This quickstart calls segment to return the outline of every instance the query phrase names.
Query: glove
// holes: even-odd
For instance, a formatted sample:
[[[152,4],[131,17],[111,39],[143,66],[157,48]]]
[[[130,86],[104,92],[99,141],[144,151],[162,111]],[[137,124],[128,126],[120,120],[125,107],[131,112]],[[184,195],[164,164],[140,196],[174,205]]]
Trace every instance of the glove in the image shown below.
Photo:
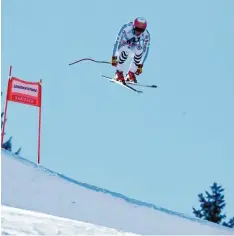
[[[112,56],[112,66],[115,66],[116,67],[118,63],[117,58],[117,56]]]
[[[143,64],[139,64],[138,67],[137,71],[135,73],[136,75],[140,75],[142,72]]]

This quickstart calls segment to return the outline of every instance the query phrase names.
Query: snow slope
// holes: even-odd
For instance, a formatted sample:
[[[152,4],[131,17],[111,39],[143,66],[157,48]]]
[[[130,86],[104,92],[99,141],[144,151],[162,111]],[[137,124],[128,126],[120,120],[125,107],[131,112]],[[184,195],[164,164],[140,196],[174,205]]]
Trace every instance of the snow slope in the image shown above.
[[[1,231],[2,231],[1,235],[118,235],[133,236],[135,235],[130,233],[118,232],[117,230],[104,227],[82,222],[67,219],[53,216],[41,213],[30,211],[4,206],[2,206],[2,217],[1,221],[2,227]]]
[[[76,181],[37,165],[20,157],[13,156],[6,151],[2,149],[2,204],[8,206],[46,213],[52,215],[103,226],[121,231],[139,234],[187,234],[234,235],[234,230],[219,225],[193,218],[161,208],[159,208],[151,204],[131,199],[118,193],[113,192],[90,185],[82,183]]]

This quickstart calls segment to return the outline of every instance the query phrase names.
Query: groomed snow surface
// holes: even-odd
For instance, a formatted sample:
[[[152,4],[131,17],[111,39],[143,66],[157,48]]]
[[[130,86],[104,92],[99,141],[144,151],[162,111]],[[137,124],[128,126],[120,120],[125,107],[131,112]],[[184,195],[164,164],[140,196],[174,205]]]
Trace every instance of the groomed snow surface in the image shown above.
[[[154,205],[129,198],[118,193],[113,192],[90,185],[78,182],[39,166],[21,157],[14,156],[2,149],[2,220],[2,235],[85,235],[130,235],[134,234],[143,235],[192,235],[234,235],[234,230],[209,222],[190,217],[158,207]]]
[[[30,211],[4,206],[2,206],[2,235],[118,235],[133,236],[135,235],[130,233],[118,232],[117,230],[91,224],[53,216],[41,213]]]

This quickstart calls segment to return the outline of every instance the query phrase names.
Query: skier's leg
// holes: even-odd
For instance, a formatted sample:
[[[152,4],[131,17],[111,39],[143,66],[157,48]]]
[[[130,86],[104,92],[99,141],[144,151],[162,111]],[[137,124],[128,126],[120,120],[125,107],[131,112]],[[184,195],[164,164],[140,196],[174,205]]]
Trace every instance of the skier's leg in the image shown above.
[[[143,50],[142,46],[138,45],[140,46],[137,46],[134,50],[134,56],[129,68],[129,72],[130,71],[134,73],[137,71],[138,67],[138,65],[139,65],[142,58]]]
[[[117,70],[122,71],[123,73],[124,69],[124,66],[129,54],[129,50],[128,46],[124,46],[120,48],[118,52],[118,63]]]
[[[137,46],[134,50],[134,55],[130,65],[128,73],[126,79],[130,81],[137,82],[135,75],[136,72],[138,68],[138,64],[139,65],[142,58],[143,50],[144,49],[140,46]]]
[[[118,56],[118,64],[116,69],[117,69],[115,77],[116,80],[121,81],[124,83],[125,82],[123,73],[124,69],[124,66],[129,54],[129,50],[128,46],[124,46],[120,48],[117,54]]]

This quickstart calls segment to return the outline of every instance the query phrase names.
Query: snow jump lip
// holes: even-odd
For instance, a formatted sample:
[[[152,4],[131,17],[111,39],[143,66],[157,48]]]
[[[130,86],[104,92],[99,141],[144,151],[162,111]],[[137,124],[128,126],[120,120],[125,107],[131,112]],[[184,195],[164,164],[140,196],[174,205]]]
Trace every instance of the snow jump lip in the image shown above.
[[[2,149],[1,151],[5,153],[6,154],[8,158],[12,158],[17,160],[25,164],[26,165],[33,166],[33,167],[51,175],[56,176],[69,182],[93,191],[111,195],[111,196],[124,200],[128,203],[136,205],[136,206],[149,208],[166,213],[170,215],[178,216],[182,218],[187,219],[194,222],[197,222],[204,225],[211,226],[211,227],[223,230],[224,226],[207,221],[202,220],[198,218],[194,218],[181,213],[176,212],[165,208],[159,207],[151,203],[149,203],[131,198],[119,193],[102,188],[89,184],[81,182],[78,181],[70,178],[60,173],[51,170],[37,164],[31,161],[20,156],[17,156],[13,154],[9,151]],[[229,231],[233,234],[234,231],[230,229],[225,227],[225,231]]]

